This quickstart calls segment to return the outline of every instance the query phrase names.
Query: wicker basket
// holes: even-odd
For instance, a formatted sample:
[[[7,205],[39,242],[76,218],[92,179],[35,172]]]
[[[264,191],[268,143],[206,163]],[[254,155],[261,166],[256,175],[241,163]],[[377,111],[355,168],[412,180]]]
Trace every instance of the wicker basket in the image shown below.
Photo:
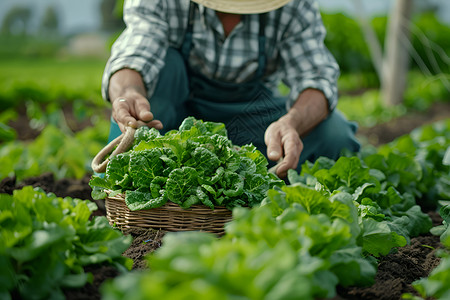
[[[125,199],[125,195],[119,194],[105,199],[105,203],[107,215],[110,224],[119,228],[124,232],[128,232],[134,228],[147,228],[160,229],[166,231],[201,231],[214,233],[220,236],[224,234],[224,224],[232,220],[232,212],[224,207],[216,207],[212,210],[204,205],[194,205],[189,209],[183,209],[176,204],[168,201],[164,206],[152,209],[136,211],[132,211],[126,206]]]

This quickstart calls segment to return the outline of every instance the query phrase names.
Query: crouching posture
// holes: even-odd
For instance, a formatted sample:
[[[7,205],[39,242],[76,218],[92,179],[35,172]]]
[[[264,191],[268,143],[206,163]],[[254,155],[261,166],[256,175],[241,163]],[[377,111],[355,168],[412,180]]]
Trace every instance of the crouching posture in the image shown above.
[[[325,31],[316,1],[310,0],[159,0],[125,0],[124,19],[127,27],[114,44],[104,73],[102,91],[104,98],[112,103],[110,140],[120,135],[126,126],[135,126],[138,120],[163,132],[177,128],[185,117],[190,116],[207,121],[221,122],[225,124],[230,138],[236,145],[253,144],[273,163],[282,159],[275,173],[281,177],[285,177],[288,169],[298,169],[305,160],[313,161],[321,155],[337,159],[343,148],[357,152],[360,146],[355,137],[356,124],[349,122],[335,108],[338,100],[336,83],[339,73],[339,66],[324,44]],[[278,91],[281,81],[290,89],[289,96],[281,96]]]

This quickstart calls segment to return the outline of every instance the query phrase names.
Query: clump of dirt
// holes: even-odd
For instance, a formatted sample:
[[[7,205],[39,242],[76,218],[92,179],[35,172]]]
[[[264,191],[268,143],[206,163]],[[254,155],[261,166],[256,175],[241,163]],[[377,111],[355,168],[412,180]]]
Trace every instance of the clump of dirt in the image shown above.
[[[162,246],[162,239],[166,232],[161,230],[149,229],[134,228],[127,233],[133,235],[133,240],[132,245],[122,254],[125,256],[130,258],[134,261],[133,265],[133,269],[147,269],[148,267],[146,256],[147,255],[153,252],[157,249]]]
[[[438,265],[440,260],[435,255],[436,250],[442,247],[437,236],[427,235],[417,237],[412,239],[410,245],[396,249],[398,251],[380,259],[374,285],[367,287],[359,287],[339,288],[338,292],[341,299],[354,300],[401,300],[402,294],[407,293],[417,294],[411,283],[423,277],[427,277],[432,270]]]
[[[84,299],[86,300],[101,299],[100,287],[106,280],[114,278],[120,274],[118,270],[115,267],[107,265],[93,265],[85,267],[85,272],[93,274],[93,279],[92,283],[88,283],[80,289],[66,289],[64,292],[66,300],[77,300]]]

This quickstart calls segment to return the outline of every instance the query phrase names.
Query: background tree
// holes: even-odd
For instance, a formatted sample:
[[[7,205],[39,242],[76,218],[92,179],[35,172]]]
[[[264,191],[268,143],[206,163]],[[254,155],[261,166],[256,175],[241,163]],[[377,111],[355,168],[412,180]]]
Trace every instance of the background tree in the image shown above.
[[[26,34],[28,29],[31,16],[31,8],[19,6],[14,6],[16,7],[11,8],[9,12],[5,16],[2,23],[1,31],[3,34],[14,35],[22,35]]]
[[[122,18],[122,14],[123,0],[102,0],[100,9],[102,17],[102,29],[111,32],[115,32],[123,29],[125,25]]]
[[[363,9],[362,0],[354,0],[355,7],[359,13],[357,18],[360,24],[370,51],[372,62],[379,78],[381,85],[381,94],[386,105],[390,106],[399,104],[403,102],[403,97],[406,86],[406,78],[409,70],[410,54],[410,28],[413,0],[396,0],[389,15],[384,47],[384,53],[373,29],[368,22]]]
[[[46,32],[47,33],[56,33],[58,30],[59,26],[59,22],[58,15],[56,9],[52,6],[48,6],[46,10],[42,19],[41,27],[42,31]]]
[[[413,0],[396,0],[389,18],[385,46],[385,56],[382,67],[382,78],[381,82],[382,94],[384,100],[387,105],[395,105],[403,103],[404,92],[406,88],[407,74],[408,74],[410,58],[410,28]]]

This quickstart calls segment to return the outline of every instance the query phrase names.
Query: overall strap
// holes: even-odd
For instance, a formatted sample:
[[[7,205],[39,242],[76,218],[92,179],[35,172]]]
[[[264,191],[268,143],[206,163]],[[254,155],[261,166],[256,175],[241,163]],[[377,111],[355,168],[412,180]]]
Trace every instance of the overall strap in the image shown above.
[[[266,61],[265,44],[266,40],[265,33],[265,29],[267,16],[267,12],[259,15],[259,32],[258,41],[259,45],[258,64],[258,68],[256,72],[256,76],[255,77],[259,79],[260,78],[264,75],[264,73],[266,66]]]
[[[186,64],[187,64],[189,58],[189,54],[192,46],[193,24],[194,24],[195,10],[196,5],[195,3],[191,1],[190,4],[189,10],[188,17],[187,27],[183,43],[181,47],[181,54]]]

